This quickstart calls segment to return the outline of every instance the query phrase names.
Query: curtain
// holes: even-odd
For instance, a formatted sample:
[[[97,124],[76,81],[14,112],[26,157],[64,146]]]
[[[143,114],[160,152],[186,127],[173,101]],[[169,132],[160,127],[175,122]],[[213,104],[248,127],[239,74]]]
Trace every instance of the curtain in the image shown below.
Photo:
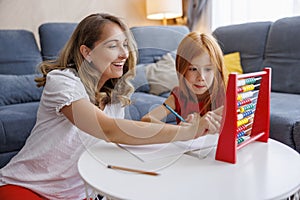
[[[183,15],[185,19],[186,17],[186,24],[192,32],[193,31],[202,31],[202,32],[207,30],[210,29],[211,14],[210,9],[211,8],[210,3],[211,0],[183,0]]]

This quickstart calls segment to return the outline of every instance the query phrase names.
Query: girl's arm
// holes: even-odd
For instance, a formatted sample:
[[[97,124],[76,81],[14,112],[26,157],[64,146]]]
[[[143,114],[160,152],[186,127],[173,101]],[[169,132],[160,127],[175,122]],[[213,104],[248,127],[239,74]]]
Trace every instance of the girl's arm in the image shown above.
[[[144,144],[165,143],[175,141],[182,141],[196,138],[204,134],[205,130],[205,126],[200,126],[200,116],[195,114],[194,120],[188,126],[179,126],[168,124],[149,123],[122,119],[114,119],[109,117],[102,111],[86,99],[82,99],[72,103],[71,105],[63,107],[61,111],[73,124],[83,131],[93,136],[108,142],[127,144]]]
[[[164,119],[168,114],[169,116],[170,112],[165,106],[161,105],[155,108],[151,111],[145,115],[141,118],[141,121],[147,122],[160,123],[165,123],[160,120]],[[165,100],[167,101],[163,102],[170,106],[174,111],[175,107],[175,99],[173,95],[171,95]]]

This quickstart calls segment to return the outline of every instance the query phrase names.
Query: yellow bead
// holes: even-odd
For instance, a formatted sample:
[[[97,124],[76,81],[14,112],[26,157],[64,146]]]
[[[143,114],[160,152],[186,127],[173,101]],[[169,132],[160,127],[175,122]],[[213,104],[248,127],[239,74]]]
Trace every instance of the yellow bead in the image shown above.
[[[238,94],[237,99],[238,101],[242,100],[242,95]]]
[[[244,107],[240,107],[239,110],[242,114],[245,110]]]

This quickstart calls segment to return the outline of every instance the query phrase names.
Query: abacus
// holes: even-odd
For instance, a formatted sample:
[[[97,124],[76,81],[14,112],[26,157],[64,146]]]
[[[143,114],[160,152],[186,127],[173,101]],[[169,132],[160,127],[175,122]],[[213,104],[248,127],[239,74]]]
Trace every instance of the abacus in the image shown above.
[[[220,131],[217,147],[215,159],[221,161],[232,163],[236,163],[237,151],[254,141],[268,142],[270,125],[270,102],[271,80],[271,69],[265,67],[263,71],[238,75],[239,74],[233,73],[229,74],[228,83],[226,93],[226,99]]]

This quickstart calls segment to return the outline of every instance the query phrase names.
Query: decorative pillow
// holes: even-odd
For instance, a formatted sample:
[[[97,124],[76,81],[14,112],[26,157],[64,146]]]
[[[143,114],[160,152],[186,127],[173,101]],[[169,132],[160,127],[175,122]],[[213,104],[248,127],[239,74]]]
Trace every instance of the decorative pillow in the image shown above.
[[[169,52],[175,61],[177,53],[177,49],[176,49],[174,50],[170,52]],[[156,62],[162,59],[162,56],[155,56],[154,58],[154,62]]]
[[[242,74],[243,72],[243,70],[241,64],[240,58],[240,54],[239,52],[236,52],[232,53],[224,55],[224,59],[225,65],[229,73],[233,72],[237,72],[238,74]]]
[[[36,74],[31,74],[29,75],[0,75],[0,106],[12,104],[22,103],[35,101],[39,101],[41,96],[42,90],[42,88],[37,88],[36,84],[34,80],[38,75]]]
[[[147,66],[146,67],[146,76],[150,86],[150,93],[157,95],[159,95],[163,93],[171,91],[174,87],[178,85],[178,80],[176,71],[175,66],[175,61],[171,54],[172,53],[167,53],[159,60],[155,63],[152,63]]]
[[[135,92],[144,92],[149,93],[150,89],[150,88],[146,75],[146,70],[147,64],[138,64],[136,67],[136,76],[131,81],[135,89]]]

